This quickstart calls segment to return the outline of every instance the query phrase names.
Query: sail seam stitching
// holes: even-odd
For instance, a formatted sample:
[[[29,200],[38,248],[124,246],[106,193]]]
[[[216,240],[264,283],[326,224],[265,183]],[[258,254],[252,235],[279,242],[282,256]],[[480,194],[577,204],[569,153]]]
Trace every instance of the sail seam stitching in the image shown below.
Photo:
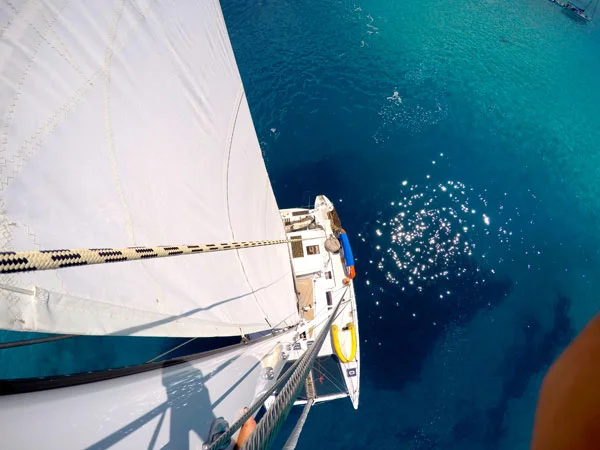
[[[64,121],[80,102],[94,86],[96,80],[104,71],[104,67],[99,67],[82,86],[77,89],[36,132],[34,132],[30,138],[24,141],[17,153],[13,155],[10,162],[14,162],[14,166],[8,175],[0,172],[0,190],[4,189],[8,186],[25,162]],[[17,103],[20,96],[20,92],[16,92],[10,111],[6,113],[2,130],[0,133],[0,168],[5,169],[9,160],[3,155],[7,152],[8,142],[8,129],[13,121]],[[114,46],[113,54],[117,54],[121,50],[130,34],[138,30],[134,27],[126,34],[118,45]],[[28,73],[23,73],[22,79],[19,83],[20,88],[24,82]],[[150,12],[156,1],[152,1],[147,8],[147,12]],[[34,57],[32,57],[31,62],[26,71],[30,70]],[[57,20],[55,19],[50,23],[52,24]]]
[[[9,108],[3,120],[4,123],[2,128],[0,153],[2,156],[0,163],[0,167],[6,167],[8,159],[5,155],[8,150],[8,137],[9,131],[14,121],[18,104],[21,97],[23,87],[30,73],[40,48],[44,40],[44,35],[54,24],[58,18],[60,11],[65,8],[68,3],[66,0],[61,6],[53,19],[45,24],[48,24],[43,33],[38,31],[37,34],[39,38],[25,67],[18,82]],[[20,165],[20,152],[18,151],[12,156],[12,160],[15,164],[16,170],[13,172],[18,173]],[[6,187],[11,176],[3,176],[0,182],[0,189]],[[40,9],[39,13],[43,18],[43,13]],[[33,27],[30,21],[28,24]]]
[[[244,93],[243,85],[241,85],[236,101],[237,106],[236,107],[231,122],[229,137],[228,151],[226,175],[226,196],[228,220],[230,231],[233,239],[235,240],[235,234],[231,218],[229,191],[229,175],[231,159],[231,155],[236,126],[243,99],[245,94]],[[236,256],[241,266],[244,277],[251,291],[256,305],[262,313],[267,324],[271,327],[272,326],[268,319],[268,316],[260,304],[254,292],[254,288],[251,283],[238,249],[235,250]]]

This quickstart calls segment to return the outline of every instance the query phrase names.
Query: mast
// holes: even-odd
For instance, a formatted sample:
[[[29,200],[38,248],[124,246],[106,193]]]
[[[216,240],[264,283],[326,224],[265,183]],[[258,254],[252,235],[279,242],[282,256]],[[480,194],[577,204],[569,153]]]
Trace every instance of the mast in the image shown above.
[[[294,450],[298,443],[299,438],[311,408],[315,400],[311,398],[307,402],[304,407],[302,412],[293,430],[288,439],[284,445],[283,450]]]
[[[284,445],[283,450],[294,450],[297,446],[300,435],[316,396],[314,385],[313,373],[311,369],[305,381],[305,386],[307,398],[307,401],[300,416],[289,437]]]
[[[256,450],[269,449],[288,415],[300,390],[307,380],[320,350],[329,334],[329,330],[336,318],[341,306],[350,302],[341,298],[333,310],[328,319],[316,338],[313,344],[293,365],[286,373],[286,377],[282,379],[285,383],[278,392],[274,402],[268,409],[242,448],[244,450]],[[273,392],[276,386],[265,393],[223,434],[209,445],[205,450],[217,450],[250,418]]]

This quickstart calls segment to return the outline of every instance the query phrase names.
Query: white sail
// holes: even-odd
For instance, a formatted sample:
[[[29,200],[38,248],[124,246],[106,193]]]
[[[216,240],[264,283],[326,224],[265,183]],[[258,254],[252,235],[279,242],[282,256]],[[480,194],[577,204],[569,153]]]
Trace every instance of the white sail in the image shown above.
[[[122,377],[67,387],[5,396],[1,397],[0,418],[2,425],[2,448],[11,449],[167,449],[199,449],[208,435],[212,420],[223,416],[231,425],[242,415],[244,407],[251,407],[258,398],[271,387],[281,372],[285,361],[279,357],[287,342],[292,342],[293,331],[248,345],[226,350],[213,355],[150,371]]]
[[[0,249],[4,251],[215,243],[286,238],[283,229],[218,1],[64,1],[5,2],[0,5]],[[0,328],[78,334],[110,334],[160,336],[210,336],[248,333],[296,323],[298,318],[287,245],[233,251],[0,276]]]

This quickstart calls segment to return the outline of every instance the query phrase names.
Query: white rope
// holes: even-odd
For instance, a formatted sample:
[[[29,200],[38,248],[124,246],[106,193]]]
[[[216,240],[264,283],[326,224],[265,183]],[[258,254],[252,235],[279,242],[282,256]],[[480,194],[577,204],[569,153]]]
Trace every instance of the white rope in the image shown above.
[[[273,240],[211,244],[144,247],[109,248],[49,250],[10,252],[0,252],[0,273],[9,273],[58,269],[66,267],[99,264],[186,255],[197,253],[205,253],[282,244],[290,242],[284,239],[279,240]]]
[[[75,266],[101,264],[185,255],[197,253],[205,253],[284,244],[308,241],[315,238],[306,238],[290,240],[285,239],[275,240],[251,241],[209,244],[160,246],[148,247],[141,246],[137,247],[107,248],[18,251],[0,252],[0,274],[58,269]]]

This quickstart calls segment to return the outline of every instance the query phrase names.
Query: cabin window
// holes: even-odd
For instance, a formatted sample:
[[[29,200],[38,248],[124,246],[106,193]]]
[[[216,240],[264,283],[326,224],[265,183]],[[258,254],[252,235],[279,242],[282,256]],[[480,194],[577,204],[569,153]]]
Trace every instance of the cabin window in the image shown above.
[[[291,223],[291,219],[289,218],[284,218],[284,225],[289,225]]]
[[[332,273],[331,271],[327,271],[325,274],[325,278],[328,279],[332,279]]]
[[[296,211],[292,212],[292,216],[300,216],[309,214],[309,211],[307,210],[298,210],[300,211]]]
[[[332,293],[331,291],[327,291],[326,294],[327,304],[328,306],[332,306],[333,301],[332,298]]]
[[[306,247],[307,253],[309,255],[315,255],[320,253],[319,245],[312,245]]]
[[[304,251],[302,241],[300,236],[293,236],[289,239],[291,239],[292,257],[295,258],[300,258],[304,257]]]

